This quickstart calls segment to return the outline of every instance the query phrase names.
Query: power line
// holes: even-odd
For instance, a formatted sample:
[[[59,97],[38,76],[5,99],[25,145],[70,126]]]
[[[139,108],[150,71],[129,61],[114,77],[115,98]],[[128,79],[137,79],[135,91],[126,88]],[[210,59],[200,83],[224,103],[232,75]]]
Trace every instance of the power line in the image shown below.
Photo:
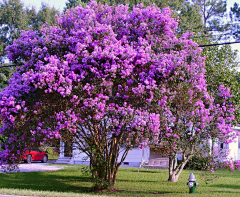
[[[237,42],[230,42],[220,43],[210,44],[200,45],[197,47],[203,47],[216,46],[230,44],[235,44],[240,43],[240,41],[235,41]]]
[[[211,31],[218,31],[214,29],[210,29],[213,28],[217,28],[224,27],[228,26],[229,28],[229,26],[240,25],[240,22],[234,22],[236,23],[231,23],[218,25],[214,25],[207,27],[199,27],[188,29],[183,28],[183,31],[193,31],[194,33],[194,30]]]
[[[15,67],[20,65],[11,64],[13,65],[6,65],[0,66],[0,68],[9,67]]]
[[[217,30],[217,28],[226,27],[228,28],[227,31],[232,31],[231,28],[232,27],[236,26],[236,25],[240,26],[240,22],[236,22],[238,23],[232,23],[221,25],[213,25],[209,27],[198,27],[190,29],[185,29],[183,28],[182,32],[188,32],[190,31],[196,33],[203,31],[204,32],[212,32],[216,31],[219,32],[223,32],[227,30]]]
[[[200,36],[194,36],[191,38],[201,38],[214,37],[218,37],[216,36],[220,37],[228,35],[234,35],[231,33],[224,33],[220,34],[216,34],[210,35],[212,34],[206,35],[202,36],[204,35]]]
[[[221,43],[209,44],[199,45],[197,46],[202,48],[203,47],[216,46],[230,44],[236,44],[240,43],[240,41],[237,41],[233,42],[229,42]],[[10,65],[6,65],[0,66],[0,68],[8,67],[12,67],[21,66],[19,65],[12,64]]]

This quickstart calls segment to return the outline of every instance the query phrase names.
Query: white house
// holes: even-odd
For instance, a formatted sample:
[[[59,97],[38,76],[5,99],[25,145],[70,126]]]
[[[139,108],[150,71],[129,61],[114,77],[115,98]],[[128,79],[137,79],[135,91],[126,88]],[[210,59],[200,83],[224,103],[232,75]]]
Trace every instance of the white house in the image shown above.
[[[158,158],[162,156],[158,154],[157,154],[153,151],[149,151],[152,149],[146,148],[142,149],[134,148],[130,150],[127,156],[122,165],[122,166],[139,167],[143,160],[147,162],[151,158]],[[89,164],[89,159],[86,154],[81,152],[76,148],[72,148],[71,150],[71,154],[66,154],[65,147],[66,149],[64,142],[60,141],[60,152],[59,157],[56,163],[60,163],[79,164]],[[231,158],[235,161],[240,159],[240,136],[235,139],[235,141],[228,144],[220,143],[222,144],[216,144],[217,147],[218,145],[219,150],[225,150],[229,149],[230,151],[229,155],[228,155],[227,159],[231,159]],[[234,127],[233,129],[240,132],[240,127]],[[122,151],[120,149],[120,153],[119,160],[121,157]],[[181,159],[181,155],[179,154],[177,159]]]
[[[79,164],[89,164],[89,159],[86,154],[82,152],[76,148],[72,148],[72,154],[66,154],[65,150],[65,146],[64,142],[61,141],[60,144],[60,152],[58,160],[55,162],[58,163]],[[127,156],[122,165],[123,166],[139,167],[139,166],[143,160],[146,161],[148,161],[150,157],[150,150],[151,149],[147,148],[142,149],[134,148],[130,150]],[[123,149],[120,149],[119,162],[123,153]]]

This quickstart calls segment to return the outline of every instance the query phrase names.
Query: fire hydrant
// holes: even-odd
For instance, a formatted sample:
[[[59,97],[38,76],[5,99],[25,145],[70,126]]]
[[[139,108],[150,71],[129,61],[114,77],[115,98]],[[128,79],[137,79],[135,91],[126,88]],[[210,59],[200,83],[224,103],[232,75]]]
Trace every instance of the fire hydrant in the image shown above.
[[[191,173],[188,180],[189,182],[187,184],[189,187],[189,193],[196,193],[196,189],[195,191],[196,187],[197,185],[198,187],[198,182],[197,184],[196,179],[193,173]]]

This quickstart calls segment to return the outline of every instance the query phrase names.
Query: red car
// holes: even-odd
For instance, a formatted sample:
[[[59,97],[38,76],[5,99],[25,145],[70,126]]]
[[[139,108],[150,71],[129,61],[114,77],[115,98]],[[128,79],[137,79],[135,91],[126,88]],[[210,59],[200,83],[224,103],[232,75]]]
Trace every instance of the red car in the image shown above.
[[[43,161],[41,162],[46,163],[48,160],[48,154],[45,152],[41,151],[37,149],[32,149],[34,150],[26,150],[24,154],[21,156],[22,160],[26,163],[31,163],[33,161]]]

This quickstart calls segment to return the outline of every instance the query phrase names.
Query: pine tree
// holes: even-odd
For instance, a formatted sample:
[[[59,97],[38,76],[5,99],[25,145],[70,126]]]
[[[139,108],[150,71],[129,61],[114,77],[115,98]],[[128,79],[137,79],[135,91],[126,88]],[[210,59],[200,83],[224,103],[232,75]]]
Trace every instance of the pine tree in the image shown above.
[[[230,17],[232,22],[233,22],[233,26],[232,24],[231,28],[232,26],[231,31],[232,33],[234,38],[238,41],[240,41],[240,5],[238,3],[234,3],[233,7],[231,7]]]

